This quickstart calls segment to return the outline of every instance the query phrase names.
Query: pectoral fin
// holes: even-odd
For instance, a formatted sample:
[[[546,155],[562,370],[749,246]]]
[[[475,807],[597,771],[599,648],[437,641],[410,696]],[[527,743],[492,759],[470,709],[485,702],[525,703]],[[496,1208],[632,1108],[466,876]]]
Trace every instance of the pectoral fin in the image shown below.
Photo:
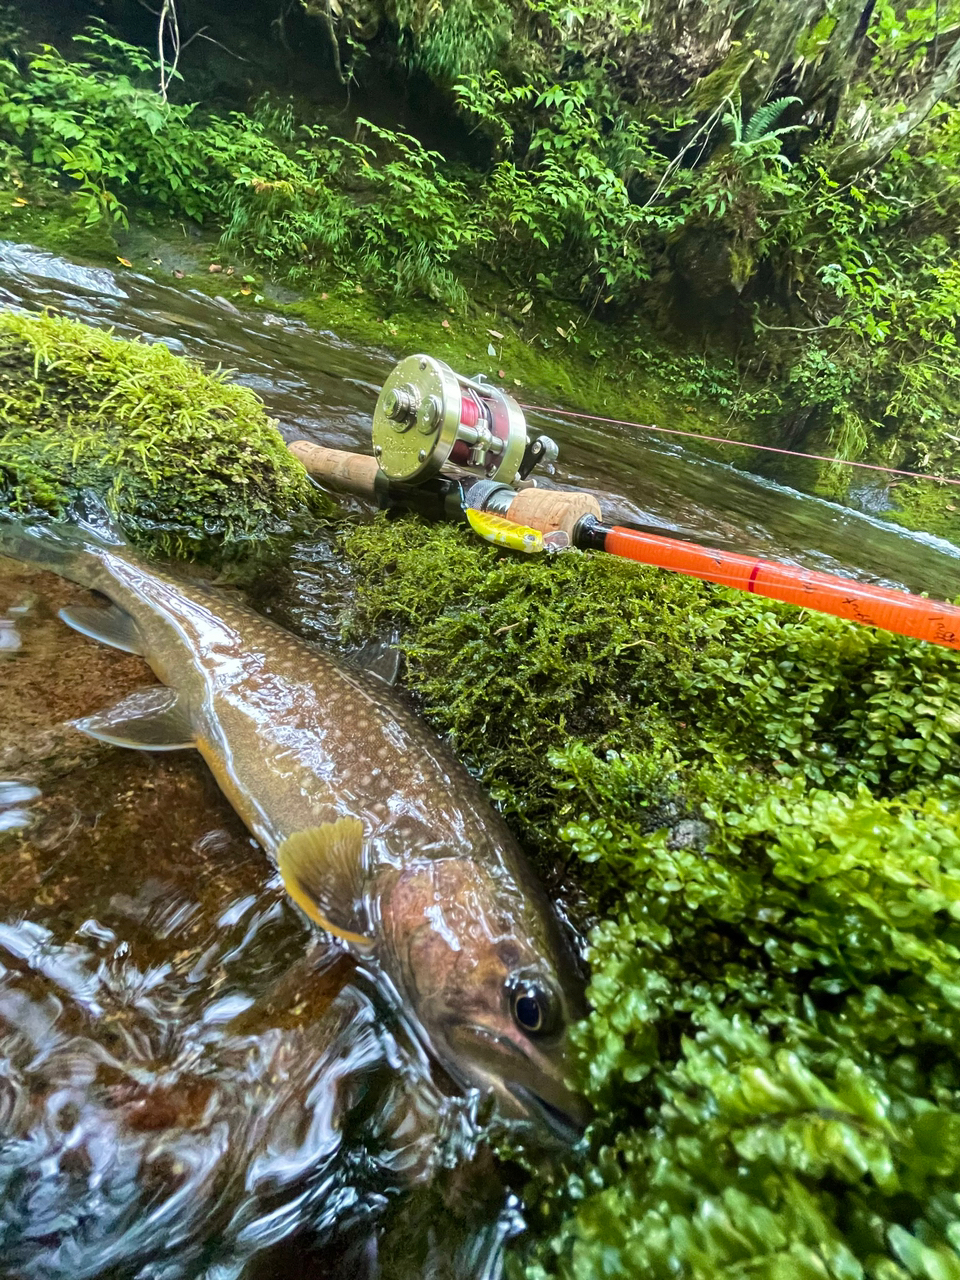
[[[335,822],[295,833],[285,840],[277,849],[277,863],[287,891],[304,912],[321,927],[358,949],[370,950],[373,940],[356,931],[357,917],[356,904],[361,892],[363,877],[363,826],[358,818],[342,818]]]
[[[377,640],[366,643],[354,656],[354,660],[363,671],[391,687],[395,686],[398,680],[403,661],[402,654],[395,642]]]
[[[177,750],[195,746],[194,733],[184,706],[176,691],[162,686],[157,686],[135,692],[103,712],[73,721],[74,727],[91,737],[113,745],[155,751]]]
[[[69,626],[80,633],[109,646],[125,652],[142,656],[143,652],[141,641],[134,620],[121,608],[112,604],[106,607],[86,606],[72,606],[60,610],[58,616]]]

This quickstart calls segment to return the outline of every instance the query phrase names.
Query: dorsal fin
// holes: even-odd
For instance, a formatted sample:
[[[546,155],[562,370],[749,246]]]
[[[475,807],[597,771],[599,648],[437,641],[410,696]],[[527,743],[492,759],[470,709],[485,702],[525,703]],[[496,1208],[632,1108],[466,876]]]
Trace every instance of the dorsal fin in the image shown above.
[[[346,817],[335,822],[293,833],[277,849],[277,863],[287,891],[304,912],[321,927],[356,948],[368,951],[373,945],[373,940],[357,931],[357,904],[363,888],[363,825],[359,819]]]

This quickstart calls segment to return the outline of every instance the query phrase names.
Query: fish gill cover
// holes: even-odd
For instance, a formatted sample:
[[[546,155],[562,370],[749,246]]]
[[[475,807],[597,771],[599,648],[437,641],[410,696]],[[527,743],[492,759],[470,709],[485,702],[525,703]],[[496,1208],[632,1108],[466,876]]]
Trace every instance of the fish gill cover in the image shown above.
[[[947,1280],[960,1276],[960,785],[958,656],[941,649],[649,569],[576,553],[534,563],[464,542],[458,531],[382,521],[348,533],[344,549],[361,584],[348,627],[356,637],[399,626],[411,685],[427,714],[477,769],[538,858],[544,878],[591,920],[592,1012],[577,1032],[582,1078],[597,1111],[586,1160],[576,1155],[564,1171],[531,1170],[532,1243],[511,1264],[525,1280],[642,1277]]]

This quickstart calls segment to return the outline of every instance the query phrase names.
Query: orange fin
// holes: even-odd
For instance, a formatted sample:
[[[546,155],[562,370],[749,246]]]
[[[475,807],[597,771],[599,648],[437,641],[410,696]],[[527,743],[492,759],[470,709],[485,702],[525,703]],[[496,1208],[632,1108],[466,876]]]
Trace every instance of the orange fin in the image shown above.
[[[334,822],[295,833],[282,842],[277,851],[277,864],[289,895],[313,921],[322,928],[355,948],[369,952],[374,940],[356,931],[357,915],[356,905],[361,893],[364,875],[363,858],[363,826],[359,819],[346,817]]]

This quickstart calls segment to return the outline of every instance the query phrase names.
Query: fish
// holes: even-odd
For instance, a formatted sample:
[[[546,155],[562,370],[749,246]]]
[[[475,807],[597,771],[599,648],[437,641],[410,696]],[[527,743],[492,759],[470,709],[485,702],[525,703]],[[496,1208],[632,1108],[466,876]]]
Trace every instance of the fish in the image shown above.
[[[374,973],[391,1003],[458,1089],[493,1101],[493,1112],[513,1130],[549,1144],[576,1142],[589,1117],[581,1094],[571,1083],[570,1027],[585,1013],[583,970],[554,910],[507,826],[470,774],[426,724],[383,685],[259,615],[232,592],[180,577],[134,554],[104,512],[98,508],[91,518],[32,525],[0,520],[0,553],[36,564],[103,595],[108,604],[66,607],[59,616],[71,627],[94,640],[143,657],[160,682],[73,722],[78,730],[105,743],[151,751],[196,749],[227,799],[279,871],[291,898],[313,922]]]

